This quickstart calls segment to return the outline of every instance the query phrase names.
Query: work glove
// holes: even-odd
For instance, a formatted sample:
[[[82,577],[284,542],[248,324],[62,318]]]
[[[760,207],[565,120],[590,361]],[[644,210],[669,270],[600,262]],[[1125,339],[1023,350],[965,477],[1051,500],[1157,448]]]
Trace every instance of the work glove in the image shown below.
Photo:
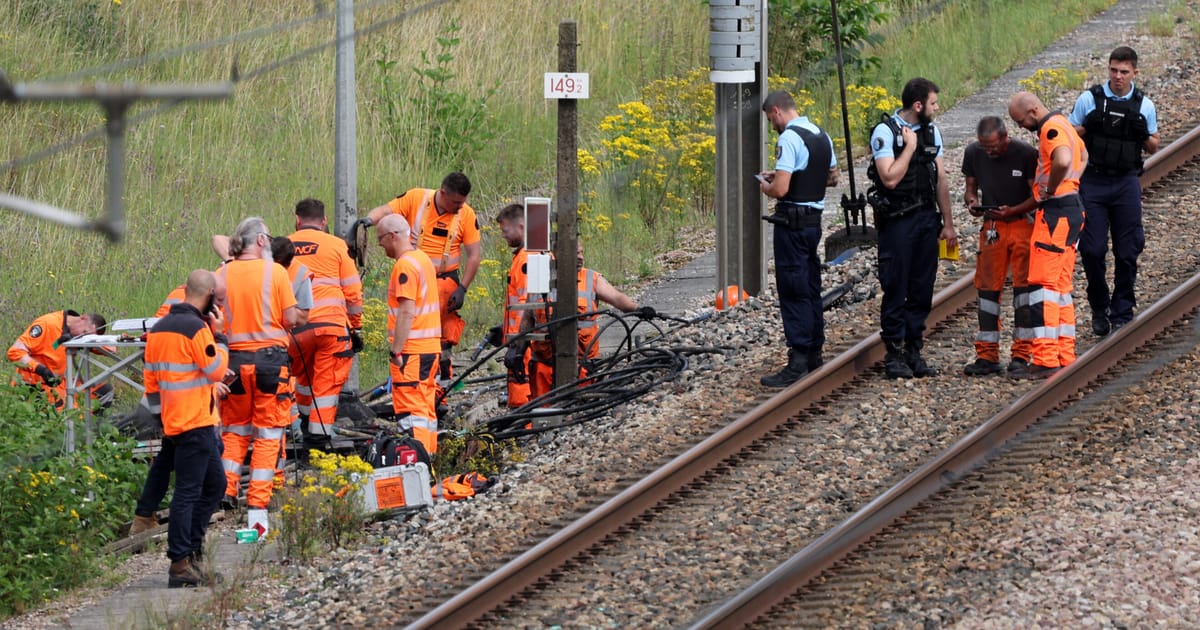
[[[526,367],[524,357],[526,348],[524,344],[517,344],[510,346],[505,355],[504,363],[509,372],[512,381],[516,383],[527,383]]]
[[[457,311],[464,305],[466,289],[463,286],[459,285],[449,297],[447,303],[447,310],[452,311]]]
[[[649,306],[642,306],[632,313],[643,319],[653,319],[658,315],[655,309]]]
[[[364,348],[364,341],[362,337],[361,329],[351,329],[349,335],[351,344],[352,352],[356,354],[362,352]]]
[[[44,382],[48,387],[56,387],[61,381],[46,365],[38,364],[34,371]]]
[[[485,340],[485,343],[494,347],[500,347],[503,343],[503,330],[501,326],[495,326],[489,329],[488,334]]]

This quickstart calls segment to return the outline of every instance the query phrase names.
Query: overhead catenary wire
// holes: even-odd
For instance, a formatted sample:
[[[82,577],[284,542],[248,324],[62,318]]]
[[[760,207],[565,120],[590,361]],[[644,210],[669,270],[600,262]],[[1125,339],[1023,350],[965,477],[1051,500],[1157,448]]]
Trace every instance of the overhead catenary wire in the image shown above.
[[[335,47],[344,40],[355,39],[375,32],[397,22],[410,18],[453,1],[454,0],[431,0],[421,5],[405,10],[396,15],[357,29],[349,35],[339,38],[335,37],[330,40],[317,44],[275,61],[267,63],[249,72],[239,73],[235,80],[239,83],[249,81],[307,58],[329,48]],[[0,165],[0,176],[7,174],[104,136],[106,132],[103,124],[76,137],[55,144],[46,148],[19,158],[15,158]],[[182,99],[166,102],[144,110],[126,118],[127,127],[134,125],[171,111],[183,103]],[[365,8],[395,0],[375,0],[360,8]],[[223,42],[227,44],[237,42]]]

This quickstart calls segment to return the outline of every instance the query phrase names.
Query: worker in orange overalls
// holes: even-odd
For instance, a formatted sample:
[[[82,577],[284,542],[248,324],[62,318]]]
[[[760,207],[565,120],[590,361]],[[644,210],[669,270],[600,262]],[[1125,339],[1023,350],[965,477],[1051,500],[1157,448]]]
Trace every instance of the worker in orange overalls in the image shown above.
[[[296,395],[300,421],[306,443],[315,447],[326,447],[333,436],[333,426],[337,416],[337,404],[342,388],[349,376],[356,346],[361,350],[362,284],[356,267],[344,240],[328,233],[324,203],[310,197],[295,204],[296,231],[288,237],[295,245],[296,260],[304,263],[312,273],[313,304],[307,323],[295,328],[291,355],[293,371],[297,380]]]
[[[378,243],[390,258],[395,260],[388,283],[388,330],[393,409],[402,428],[412,431],[413,437],[422,443],[430,455],[436,454],[438,424],[435,406],[437,391],[435,367],[439,359],[441,335],[436,271],[427,254],[413,247],[410,237],[411,229],[403,216],[394,214],[383,217],[376,225]]]
[[[439,375],[442,379],[451,379],[451,349],[459,343],[466,323],[457,313],[464,303],[467,290],[475,278],[482,256],[481,235],[476,213],[466,202],[471,190],[471,183],[465,174],[455,171],[444,178],[438,190],[414,188],[386,204],[373,209],[367,218],[376,227],[385,216],[395,213],[404,217],[411,230],[411,242],[414,248],[425,252],[433,263],[437,274],[441,323],[441,353]]]
[[[107,322],[103,316],[93,313],[81,315],[73,310],[63,310],[45,314],[36,318],[19,338],[7,350],[7,359],[16,364],[18,375],[29,387],[42,390],[55,407],[61,409],[66,401],[66,390],[65,375],[67,364],[67,353],[62,344],[74,338],[94,334],[104,334]],[[106,407],[112,402],[112,385],[105,383],[92,388],[91,395]]]
[[[497,214],[496,221],[507,244],[514,248],[513,257],[507,277],[507,285],[502,342],[506,343],[521,333],[522,310],[517,306],[526,303],[528,278],[527,271],[528,252],[524,248],[524,209],[522,205],[512,204],[506,206]],[[528,381],[523,375],[518,377],[510,373],[507,383],[507,407],[512,408],[520,407],[527,403],[530,397],[530,389]],[[527,349],[523,357],[523,364],[528,365],[531,354]]]
[[[145,392],[142,403],[150,412],[159,415],[162,422],[165,448],[169,446],[174,455],[170,460],[176,476],[176,488],[171,503],[167,554],[171,562],[168,574],[168,588],[211,585],[215,578],[202,564],[200,555],[210,518],[220,503],[225,487],[217,430],[218,422],[213,389],[226,387],[221,381],[227,376],[229,358],[225,336],[220,332],[226,324],[220,309],[208,309],[214,302],[217,285],[213,272],[199,269],[189,273],[183,301],[172,306],[167,314],[148,332],[144,357]]]
[[[251,510],[266,510],[270,501],[276,464],[285,427],[289,424],[293,396],[288,354],[288,332],[298,321],[297,302],[285,270],[271,261],[269,231],[261,218],[251,217],[242,221],[230,238],[230,255],[234,257],[217,272],[226,280],[227,296],[224,308],[225,330],[230,350],[230,368],[237,375],[220,407],[224,446],[223,460],[227,481],[225,503],[235,505],[241,468],[251,441],[253,446],[247,504]]]
[[[1082,140],[1067,118],[1059,112],[1050,112],[1036,95],[1020,91],[1009,100],[1009,115],[1022,127],[1038,134],[1039,157],[1033,190],[1038,207],[1032,234],[1028,275],[1033,334],[1031,364],[1028,369],[1009,374],[1019,378],[1044,378],[1075,361],[1075,320],[1072,296],[1072,280],[1077,244],[1084,221],[1084,209],[1079,193],[1079,181],[1087,162],[1087,151]]]
[[[615,288],[599,273],[584,267],[584,251],[581,240],[577,248],[577,304],[578,326],[578,355],[581,360],[580,378],[586,378],[587,372],[583,365],[585,359],[593,360],[599,357],[599,345],[598,302],[603,301],[626,313],[635,313],[643,319],[650,319],[657,315],[654,309],[648,306],[639,307],[634,300]],[[555,295],[544,298],[547,307],[524,311],[521,330],[528,331],[536,329],[547,332],[547,339],[510,346],[504,362],[510,371],[528,377],[531,400],[543,395],[552,390],[554,381],[553,368],[554,364],[553,333],[546,325],[553,317],[551,304],[555,301]],[[529,345],[532,354],[528,374],[521,363],[525,344]]]
[[[978,294],[978,330],[974,343],[977,359],[963,369],[966,375],[979,376],[1002,372],[999,353],[1001,297],[1010,268],[1012,273],[1014,316],[1013,339],[1009,372],[1027,369],[1031,350],[1032,329],[1029,323],[1029,290],[1027,276],[1035,205],[1031,192],[1037,166],[1038,150],[1022,140],[1009,138],[1002,119],[997,116],[987,116],[978,121],[976,142],[966,146],[961,167],[966,181],[964,200],[972,216],[983,217],[976,263],[975,284]]]

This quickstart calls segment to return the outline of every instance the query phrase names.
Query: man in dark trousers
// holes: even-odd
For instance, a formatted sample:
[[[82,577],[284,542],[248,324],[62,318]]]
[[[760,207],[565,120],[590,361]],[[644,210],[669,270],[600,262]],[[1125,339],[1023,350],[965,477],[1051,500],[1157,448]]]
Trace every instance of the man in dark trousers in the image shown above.
[[[996,116],[986,116],[979,120],[975,142],[965,148],[962,166],[965,183],[964,202],[973,216],[982,217],[975,280],[978,296],[978,330],[974,343],[977,359],[963,369],[968,376],[990,375],[1002,371],[999,349],[1001,298],[1006,279],[1011,269],[1013,289],[1014,321],[1010,372],[1026,369],[1029,365],[1033,332],[1031,319],[1028,275],[1034,204],[1032,190],[1038,159],[1037,149],[1022,140],[1010,138],[1002,119]]]
[[[821,234],[821,217],[824,207],[825,188],[837,184],[836,160],[831,139],[824,131],[797,112],[793,97],[787,91],[775,91],[766,96],[761,110],[778,134],[775,170],[759,173],[760,191],[777,200],[774,213],[769,219],[773,224],[773,242],[777,289],[788,353],[788,364],[777,373],[762,377],[759,382],[766,387],[781,388],[793,383],[822,364],[821,349],[825,340],[821,291],[820,261],[818,251]]]
[[[1137,272],[1137,260],[1144,247],[1145,238],[1142,220],[1141,190],[1138,178],[1142,170],[1142,153],[1153,154],[1160,148],[1155,105],[1132,83],[1138,73],[1136,52],[1130,47],[1122,46],[1113,50],[1109,58],[1107,83],[1093,86],[1078,97],[1069,119],[1086,146],[1089,157],[1086,169],[1080,180],[1080,193],[1087,217],[1077,246],[1087,280],[1087,297],[1091,308],[1093,333],[1101,337],[1131,321],[1136,301],[1134,288]],[[1110,231],[1112,236],[1114,275],[1111,295],[1106,278],[1106,258]]]
[[[902,108],[874,128],[870,142],[874,158],[867,173],[872,183],[867,198],[875,210],[878,233],[878,275],[883,293],[881,305],[881,336],[886,346],[885,373],[888,378],[928,377],[937,374],[921,355],[926,320],[931,309],[938,262],[938,240],[945,240],[948,251],[958,248],[943,157],[943,141],[932,117],[938,112],[938,88],[931,80],[917,77],[907,82],[901,94]]]
[[[168,575],[168,588],[211,585],[215,576],[202,565],[200,555],[208,523],[223,496],[225,480],[221,456],[222,447],[217,432],[218,419],[214,388],[227,376],[229,356],[225,338],[221,331],[225,323],[221,310],[213,307],[216,285],[214,274],[206,270],[195,270],[188,275],[183,302],[172,306],[167,316],[154,325],[147,337],[144,358],[145,406],[152,412],[161,416],[164,438],[173,447],[176,488],[171,503],[167,554],[171,564]]]

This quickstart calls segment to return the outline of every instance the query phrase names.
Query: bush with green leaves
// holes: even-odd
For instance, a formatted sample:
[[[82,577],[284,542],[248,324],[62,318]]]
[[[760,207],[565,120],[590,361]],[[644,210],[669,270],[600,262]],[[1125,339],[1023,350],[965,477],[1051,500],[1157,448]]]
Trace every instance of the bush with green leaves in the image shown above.
[[[497,136],[488,107],[489,100],[496,94],[500,84],[499,79],[489,88],[485,88],[476,96],[454,83],[458,75],[453,71],[454,51],[461,43],[458,33],[462,27],[452,21],[436,39],[436,50],[420,52],[421,65],[412,68],[417,82],[410,89],[406,108],[400,83],[392,75],[397,62],[389,57],[386,46],[376,60],[376,96],[382,103],[385,122],[395,148],[412,151],[406,144],[414,140],[423,143],[425,151],[431,161],[446,168],[463,171],[469,170],[468,162],[482,152]]]
[[[14,615],[69,588],[85,583],[102,572],[106,558],[98,552],[105,544],[119,537],[130,515],[145,478],[147,465],[132,458],[135,442],[105,425],[88,441],[78,409],[74,412],[76,435],[75,453],[65,453],[68,414],[54,410],[42,394],[24,386],[9,384],[10,374],[0,376],[0,531],[5,533],[0,539],[0,616]]]

